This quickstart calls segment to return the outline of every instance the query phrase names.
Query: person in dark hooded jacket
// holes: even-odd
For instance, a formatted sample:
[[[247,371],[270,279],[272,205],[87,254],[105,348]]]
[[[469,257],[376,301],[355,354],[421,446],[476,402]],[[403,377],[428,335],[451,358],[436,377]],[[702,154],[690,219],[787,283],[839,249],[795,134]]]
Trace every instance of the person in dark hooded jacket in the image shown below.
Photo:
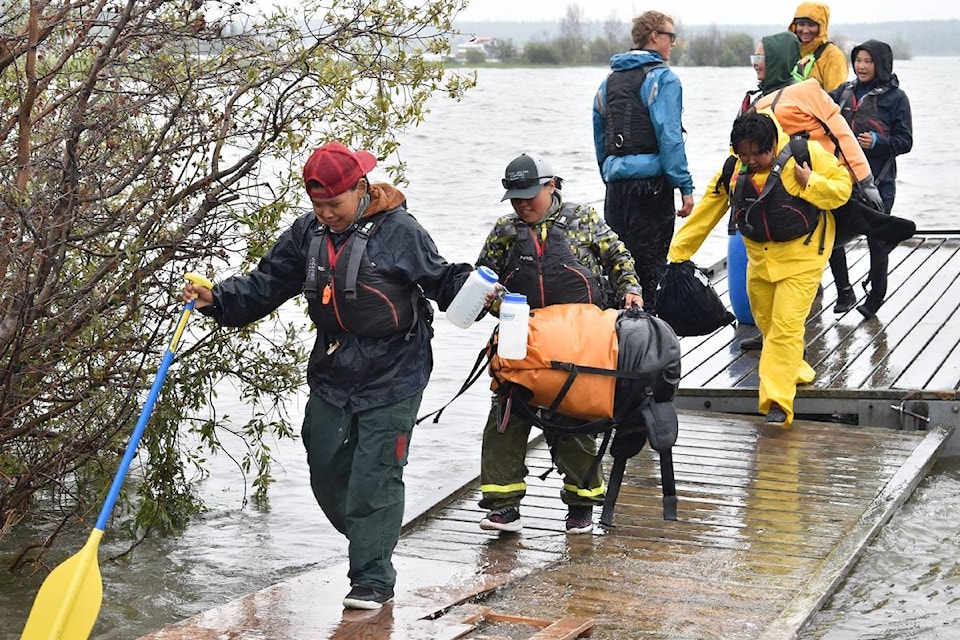
[[[428,297],[445,310],[473,269],[469,264],[450,264],[440,256],[428,232],[407,212],[405,195],[390,184],[369,182],[367,175],[377,161],[368,151],[353,151],[336,141],[316,149],[303,167],[303,177],[313,211],[296,219],[250,273],[228,278],[211,289],[187,284],[182,297],[197,300],[196,308],[223,326],[241,327],[267,316],[284,302],[303,292],[317,335],[306,373],[310,391],[302,431],[314,496],[331,523],[348,538],[350,593],[342,600],[345,608],[376,609],[392,598],[397,574],[391,560],[400,532],[404,508],[403,473],[416,414],[433,365],[431,346],[433,312]]]
[[[893,72],[893,55],[891,47],[887,43],[876,40],[869,40],[853,48],[851,58],[856,76],[855,80],[845,83],[830,93],[855,135],[867,158],[883,203],[884,213],[890,214],[895,200],[897,168],[896,156],[910,151],[913,143],[911,107],[907,95],[899,86],[899,80]],[[856,309],[867,318],[874,317],[886,295],[889,246],[881,240],[867,236],[870,255],[869,275],[863,286],[869,287],[867,299]],[[850,287],[844,245],[836,245],[830,260],[831,268],[838,287]]]

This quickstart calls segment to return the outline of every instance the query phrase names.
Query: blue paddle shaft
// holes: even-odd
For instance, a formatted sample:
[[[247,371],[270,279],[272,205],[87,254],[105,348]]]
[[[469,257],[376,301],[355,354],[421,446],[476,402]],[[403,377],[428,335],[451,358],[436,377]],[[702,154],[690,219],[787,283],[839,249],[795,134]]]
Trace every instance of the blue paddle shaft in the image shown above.
[[[117,471],[94,528],[104,532],[108,520],[119,494],[133,458],[145,429],[162,386],[187,320],[196,303],[195,299],[184,304],[176,329],[159,367],[151,389],[128,444],[122,460]]]

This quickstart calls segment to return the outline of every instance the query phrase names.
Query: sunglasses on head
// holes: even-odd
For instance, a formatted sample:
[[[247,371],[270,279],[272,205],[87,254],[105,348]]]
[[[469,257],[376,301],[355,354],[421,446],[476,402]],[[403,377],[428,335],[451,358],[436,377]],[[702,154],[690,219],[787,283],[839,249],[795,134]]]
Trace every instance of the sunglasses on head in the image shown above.
[[[548,178],[534,178],[512,179],[502,178],[502,184],[505,189],[525,189],[540,184],[546,184],[541,182],[541,180],[548,180]]]

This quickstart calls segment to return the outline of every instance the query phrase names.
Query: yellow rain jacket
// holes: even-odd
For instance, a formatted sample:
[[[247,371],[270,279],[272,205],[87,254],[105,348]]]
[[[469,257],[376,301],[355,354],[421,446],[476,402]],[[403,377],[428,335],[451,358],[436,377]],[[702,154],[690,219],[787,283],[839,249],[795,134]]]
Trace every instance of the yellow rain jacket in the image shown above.
[[[786,426],[791,423],[797,383],[813,382],[815,372],[803,359],[804,325],[834,243],[835,223],[831,210],[845,203],[853,190],[850,174],[834,156],[819,145],[811,143],[808,147],[813,171],[805,188],[801,187],[794,174],[795,160],[791,157],[786,163],[781,175],[782,184],[787,192],[827,211],[808,242],[806,236],[783,242],[756,242],[744,237],[747,259],[747,292],[755,321],[764,337],[764,345],[760,357],[759,412],[766,413],[772,403],[778,404],[787,414]],[[718,184],[722,172],[718,172],[712,180],[705,196],[699,201],[686,221],[675,234],[668,253],[668,262],[682,262],[691,258],[718,222],[725,217],[729,207],[729,194]],[[778,123],[777,154],[790,140]],[[757,188],[761,190],[769,175],[769,171],[752,175]],[[728,188],[732,194],[739,172],[735,171]],[[824,248],[820,251],[820,239],[825,226]]]
[[[812,69],[807,77],[816,80],[825,91],[829,92],[848,80],[849,72],[846,54],[836,45],[830,42],[823,50],[813,63]],[[798,66],[802,69],[804,65],[814,54],[817,48],[829,40],[829,33],[828,28],[830,13],[828,5],[817,2],[804,2],[799,5],[794,13],[794,20],[801,18],[806,18],[815,22],[820,26],[819,33],[810,43],[801,43],[801,59]],[[787,29],[796,34],[796,29],[792,21]]]

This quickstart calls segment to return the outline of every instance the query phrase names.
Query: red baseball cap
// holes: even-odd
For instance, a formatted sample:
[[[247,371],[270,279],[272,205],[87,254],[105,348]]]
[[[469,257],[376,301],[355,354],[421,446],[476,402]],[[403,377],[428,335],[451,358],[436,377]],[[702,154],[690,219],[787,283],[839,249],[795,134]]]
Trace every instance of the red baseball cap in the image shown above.
[[[340,142],[333,141],[316,149],[310,156],[303,169],[303,178],[309,194],[313,197],[325,199],[335,197],[353,188],[359,180],[375,167],[377,162],[375,156],[366,151],[352,151]]]

